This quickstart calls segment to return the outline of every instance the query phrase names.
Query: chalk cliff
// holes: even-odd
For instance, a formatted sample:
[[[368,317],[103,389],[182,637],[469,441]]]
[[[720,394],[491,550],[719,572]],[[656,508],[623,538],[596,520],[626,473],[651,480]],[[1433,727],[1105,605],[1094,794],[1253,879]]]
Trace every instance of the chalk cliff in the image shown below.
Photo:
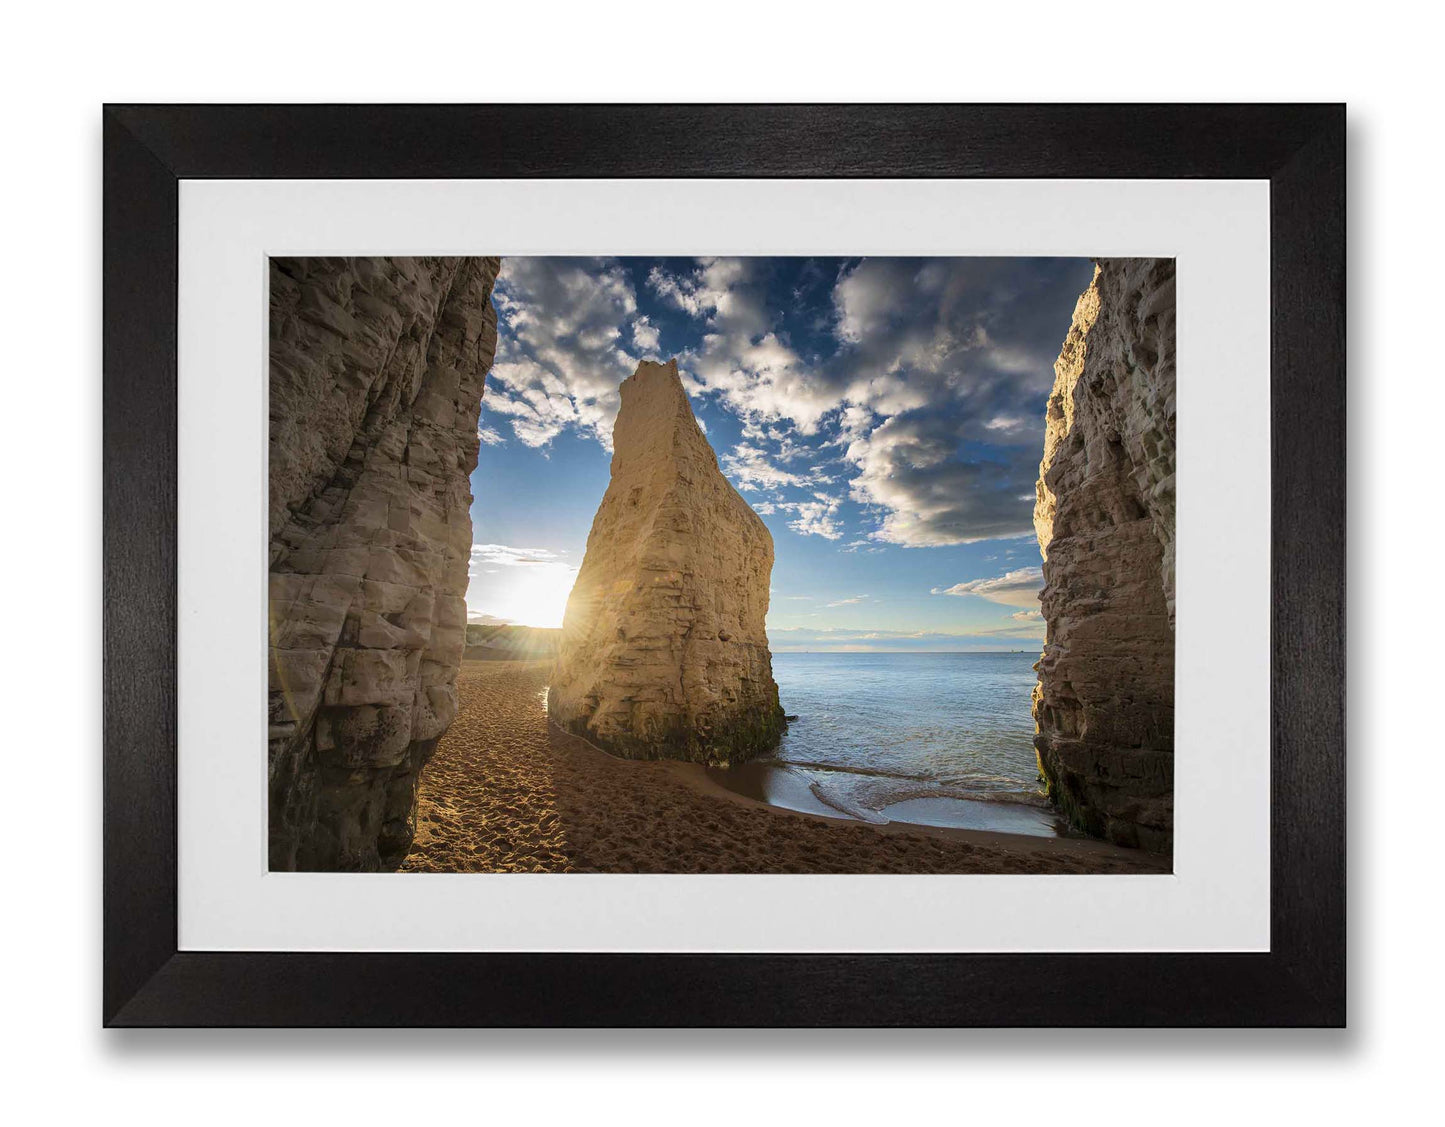
[[[559,656],[549,690],[549,714],[555,723],[629,758],[672,758],[715,763],[738,762],[775,747],[784,727],[765,629],[774,546],[766,526],[720,472],[714,453],[694,417],[674,362],[664,365],[644,361],[622,385],[609,484],[590,531],[584,560],[566,610]]]
[[[1038,760],[1050,794],[1076,827],[1116,842],[1162,852],[1173,847],[1175,407],[1175,265],[1173,259],[1101,259],[1089,288],[1081,296],[1055,369],[1056,380],[1047,408],[1045,447],[1037,487],[1035,525],[1044,559],[1042,606],[1047,632],[1033,704]]]
[[[479,407],[497,339],[492,289],[500,264],[494,257],[272,259],[270,274],[270,502],[269,781],[271,869],[372,870],[396,867],[412,843],[417,774],[456,712],[455,680],[466,641],[465,597],[471,544],[469,475],[477,463]]]

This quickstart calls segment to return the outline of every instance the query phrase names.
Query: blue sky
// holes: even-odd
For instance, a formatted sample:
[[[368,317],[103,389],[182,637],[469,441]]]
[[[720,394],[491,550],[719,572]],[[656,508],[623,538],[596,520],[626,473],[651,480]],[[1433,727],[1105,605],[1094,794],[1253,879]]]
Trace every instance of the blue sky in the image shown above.
[[[473,480],[474,547],[468,603],[471,616],[556,626],[606,485],[619,384],[642,359],[677,359],[692,405],[728,477],[765,520],[776,544],[768,633],[773,650],[958,650],[1035,648],[1043,634],[1037,608],[1040,560],[1032,529],[1032,507],[1052,365],[1093,268],[1088,259],[509,258],[498,281],[499,346],[481,409],[481,454]]]

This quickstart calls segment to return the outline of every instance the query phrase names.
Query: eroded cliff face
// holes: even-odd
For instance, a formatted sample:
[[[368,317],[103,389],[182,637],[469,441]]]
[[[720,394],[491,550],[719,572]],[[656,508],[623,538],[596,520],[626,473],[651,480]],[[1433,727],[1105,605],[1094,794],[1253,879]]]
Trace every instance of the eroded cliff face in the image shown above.
[[[1044,559],[1042,605],[1047,632],[1033,704],[1038,760],[1051,795],[1075,826],[1118,843],[1166,852],[1173,843],[1175,409],[1175,265],[1172,259],[1099,259],[1092,284],[1080,298],[1056,367],[1035,509],[1035,525]]]
[[[373,870],[396,867],[413,837],[417,774],[456,712],[455,680],[466,641],[465,599],[471,543],[469,476],[477,463],[479,407],[497,339],[491,294],[500,263],[493,257],[272,259],[270,279],[270,681],[269,702],[270,858],[272,870]]]
[[[621,406],[615,427],[611,479],[589,535],[584,561],[567,606],[559,655],[549,691],[549,713],[554,722],[618,754],[634,758],[674,758],[717,763],[738,762],[776,746],[784,726],[765,630],[774,547],[766,526],[720,472],[714,452],[694,419],[674,361],[666,365],[644,362],[621,386]]]

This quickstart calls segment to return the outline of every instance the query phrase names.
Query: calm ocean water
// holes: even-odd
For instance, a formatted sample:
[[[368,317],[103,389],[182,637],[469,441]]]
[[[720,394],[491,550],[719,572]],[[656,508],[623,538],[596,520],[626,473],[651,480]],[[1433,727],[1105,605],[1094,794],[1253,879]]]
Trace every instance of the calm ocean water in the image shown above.
[[[785,712],[796,717],[774,757],[712,774],[727,786],[780,806],[880,823],[889,821],[1050,834],[1059,828],[1042,795],[1032,741],[1034,725],[1030,712],[1036,653],[814,654],[774,653],[773,668]]]

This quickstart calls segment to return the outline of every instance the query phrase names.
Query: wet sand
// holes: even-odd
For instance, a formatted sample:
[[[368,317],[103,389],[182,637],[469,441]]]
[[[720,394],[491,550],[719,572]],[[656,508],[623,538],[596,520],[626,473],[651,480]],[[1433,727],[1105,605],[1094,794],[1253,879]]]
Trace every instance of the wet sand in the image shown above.
[[[421,777],[416,841],[401,871],[438,872],[737,873],[1156,873],[1169,871],[1169,860],[1089,840],[888,823],[880,825],[780,809],[718,785],[696,764],[620,760],[548,724],[543,703],[550,661],[467,661],[458,676],[460,711]]]

